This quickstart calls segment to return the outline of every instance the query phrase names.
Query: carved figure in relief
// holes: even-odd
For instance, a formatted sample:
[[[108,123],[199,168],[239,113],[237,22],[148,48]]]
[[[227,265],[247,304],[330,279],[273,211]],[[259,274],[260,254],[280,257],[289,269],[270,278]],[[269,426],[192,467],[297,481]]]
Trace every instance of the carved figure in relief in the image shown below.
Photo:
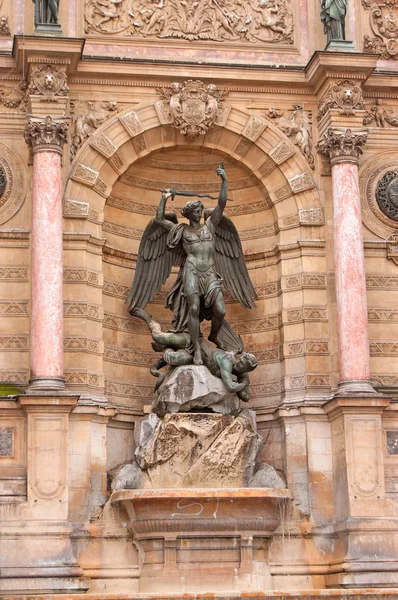
[[[35,5],[35,26],[46,23],[53,24],[59,24],[59,18],[58,14],[59,10],[59,0],[32,0]]]
[[[79,148],[90,135],[111,116],[112,113],[118,109],[118,102],[98,103],[87,101],[88,112],[81,103],[72,104],[72,110],[73,116],[72,125],[74,129],[72,129],[71,154],[71,158],[74,158]]]
[[[174,37],[189,40],[211,40],[220,42],[225,41],[245,40],[252,43],[260,41],[274,43],[283,41],[289,44],[293,44],[293,17],[290,0],[121,0],[85,0],[84,9],[86,33],[103,33],[129,35],[144,37],[152,36],[161,38]]]
[[[280,11],[279,6],[275,3],[269,0],[259,0],[257,9],[253,5],[253,9],[256,13],[260,13],[261,18],[256,20],[258,21],[257,29],[264,27],[269,29],[274,32],[279,34],[283,34],[284,30],[283,23],[280,17]]]
[[[324,25],[324,32],[326,33],[328,43],[332,40],[345,40],[345,22],[347,7],[347,0],[321,0],[321,20]]]
[[[278,127],[292,140],[294,144],[298,146],[313,170],[315,167],[315,160],[313,152],[311,113],[296,104],[293,111],[286,114],[274,108],[270,108],[265,114],[266,117],[276,119]]]
[[[150,222],[144,232],[140,245],[135,276],[127,302],[130,314],[140,316],[136,309],[144,309],[147,303],[151,301],[170,274],[173,264],[180,267],[179,274],[166,300],[166,306],[174,312],[173,331],[177,333],[188,332],[190,341],[186,349],[193,357],[194,364],[199,365],[203,364],[200,342],[200,323],[204,318],[211,321],[209,340],[215,343],[219,348],[229,349],[224,343],[226,326],[224,327],[225,308],[221,282],[224,276],[224,286],[244,307],[251,308],[257,296],[248,274],[238,233],[231,220],[223,215],[227,200],[227,179],[223,166],[216,170],[222,181],[217,208],[205,213],[205,223],[200,224],[204,208],[200,201],[189,201],[182,211],[182,215],[189,220],[189,224],[178,223],[175,214],[166,215],[166,204],[169,198],[174,198],[175,190],[163,190],[155,219]]]
[[[383,105],[381,99],[376,99],[364,117],[363,124],[365,125],[369,125],[373,124],[377,127],[383,127],[383,128],[387,126],[398,127],[398,114],[391,107],[387,107]]]

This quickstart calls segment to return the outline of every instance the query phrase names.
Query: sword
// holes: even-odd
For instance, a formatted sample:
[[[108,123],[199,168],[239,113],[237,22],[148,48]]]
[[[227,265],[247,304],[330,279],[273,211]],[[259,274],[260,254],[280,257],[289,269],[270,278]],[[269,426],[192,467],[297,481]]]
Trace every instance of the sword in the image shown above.
[[[173,201],[175,197],[175,196],[194,197],[203,198],[207,198],[215,200],[218,200],[218,196],[214,196],[207,194],[187,191],[181,192],[183,191],[177,191],[175,187],[174,186],[172,187],[161,190],[161,193],[164,193],[171,194],[171,200]],[[230,198],[227,198],[228,201],[234,201]]]

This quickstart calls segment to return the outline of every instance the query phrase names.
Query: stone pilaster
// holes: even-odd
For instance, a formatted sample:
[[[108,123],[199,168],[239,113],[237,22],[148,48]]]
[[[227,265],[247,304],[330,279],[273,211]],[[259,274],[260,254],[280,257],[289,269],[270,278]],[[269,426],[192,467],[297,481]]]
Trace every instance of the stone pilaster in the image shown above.
[[[334,247],[337,314],[338,342],[340,373],[339,393],[359,393],[364,394],[375,393],[370,381],[370,362],[365,271],[358,172],[358,162],[368,135],[366,130],[354,130],[342,128],[329,128],[319,144],[319,151],[330,159],[332,174],[334,220]]]
[[[63,313],[62,212],[61,177],[61,163],[63,146],[67,139],[68,117],[54,118],[50,116],[42,117],[29,116],[25,131],[25,139],[31,149],[33,157],[32,226],[31,253],[31,314],[30,337],[30,366],[31,370],[30,391],[41,390],[64,390],[63,369]]]

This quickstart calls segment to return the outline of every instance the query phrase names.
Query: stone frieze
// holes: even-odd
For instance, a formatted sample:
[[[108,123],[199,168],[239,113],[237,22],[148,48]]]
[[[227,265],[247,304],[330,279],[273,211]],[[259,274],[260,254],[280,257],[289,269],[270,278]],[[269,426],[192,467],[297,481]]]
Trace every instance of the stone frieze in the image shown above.
[[[253,44],[293,44],[294,21],[291,0],[248,0],[244,2],[240,0],[187,0],[183,2],[178,0],[86,0],[84,8],[85,33],[137,38],[173,38],[191,41],[242,42]]]

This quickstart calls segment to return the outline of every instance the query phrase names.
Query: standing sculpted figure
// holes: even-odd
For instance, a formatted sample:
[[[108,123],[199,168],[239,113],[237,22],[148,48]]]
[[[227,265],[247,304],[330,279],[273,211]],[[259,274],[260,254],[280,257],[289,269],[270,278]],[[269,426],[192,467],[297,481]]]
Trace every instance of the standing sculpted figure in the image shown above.
[[[55,24],[59,24],[59,0],[32,0],[35,5],[35,26],[45,23]]]
[[[345,20],[347,8],[347,0],[321,0],[321,20],[324,25],[324,31],[327,35],[327,42],[334,40],[345,40]]]
[[[256,294],[248,274],[238,233],[231,220],[224,215],[227,198],[227,177],[222,165],[216,170],[221,180],[221,187],[216,208],[205,211],[205,222],[201,223],[204,207],[201,201],[189,201],[182,211],[182,216],[188,219],[190,223],[178,223],[175,213],[166,213],[166,202],[177,193],[170,189],[163,190],[155,218],[148,225],[141,240],[134,280],[127,301],[130,313],[145,320],[145,305],[150,302],[169,276],[173,265],[180,266],[179,274],[166,300],[166,306],[174,311],[173,329],[176,333],[189,332],[186,349],[193,357],[194,364],[199,365],[203,364],[200,340],[200,323],[204,318],[211,321],[209,340],[226,349],[225,339],[237,337],[224,321],[225,309],[221,282],[223,277],[225,287],[244,307],[252,308]],[[179,195],[199,195],[194,193],[183,193]]]

